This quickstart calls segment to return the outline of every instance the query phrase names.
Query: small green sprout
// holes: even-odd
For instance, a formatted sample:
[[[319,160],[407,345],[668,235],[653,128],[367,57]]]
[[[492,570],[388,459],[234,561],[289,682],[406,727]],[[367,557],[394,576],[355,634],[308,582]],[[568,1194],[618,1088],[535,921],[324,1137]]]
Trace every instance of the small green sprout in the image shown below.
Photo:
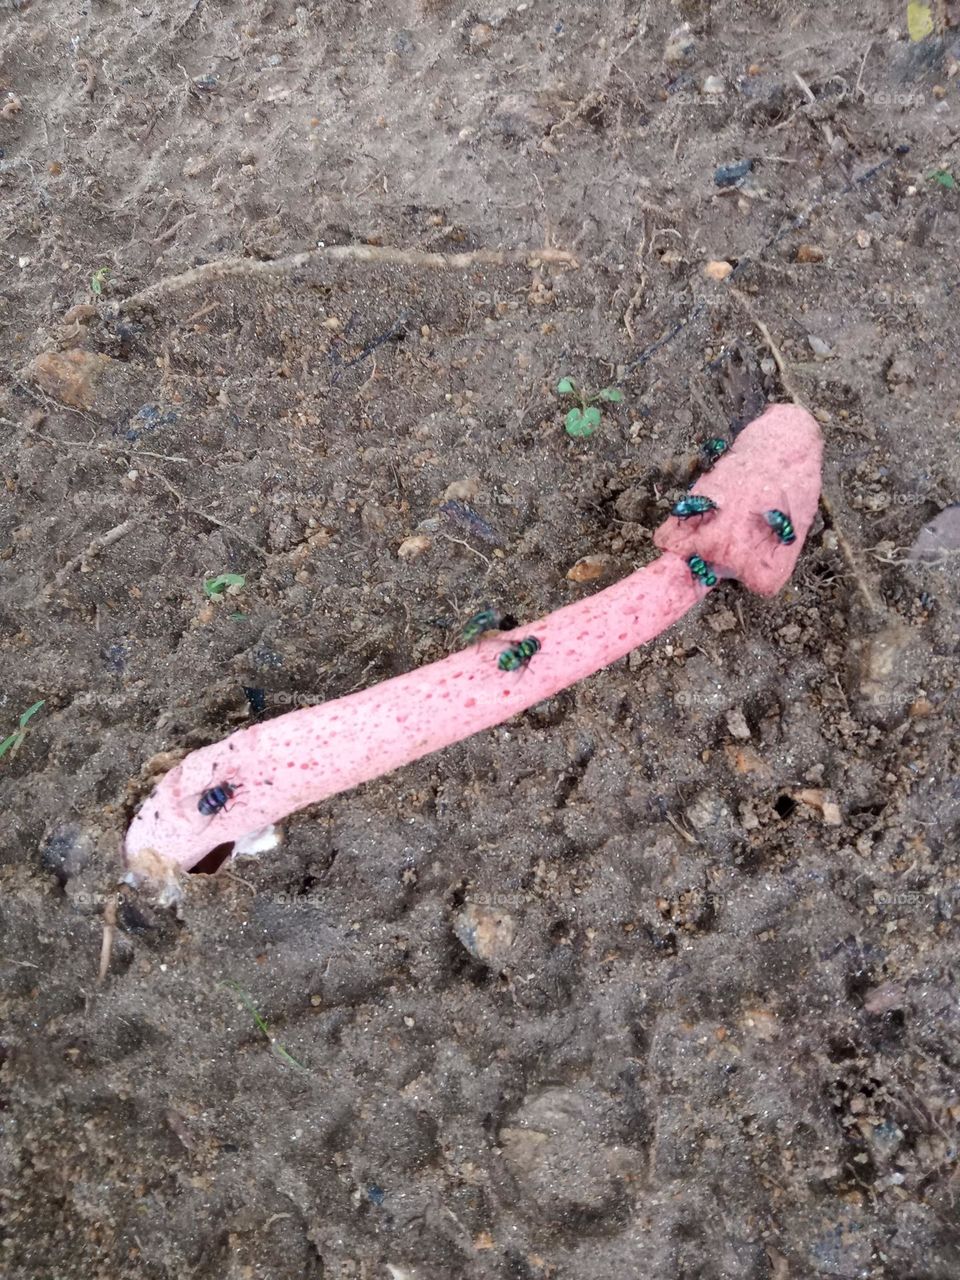
[[[15,755],[25,739],[28,722],[45,704],[45,700],[39,700],[20,715],[17,729],[0,743],[0,759],[10,752],[11,757]]]
[[[91,293],[96,297],[100,297],[102,294],[111,274],[110,268],[104,266],[97,269],[93,274],[91,278],[90,287]]]
[[[567,434],[574,438],[587,438],[592,435],[601,422],[601,410],[596,406],[597,401],[614,404],[621,403],[624,399],[623,393],[615,387],[607,387],[594,394],[587,393],[580,389],[572,378],[564,377],[557,384],[556,391],[558,395],[575,397],[579,403],[577,407],[571,408],[565,416],[564,423]]]
[[[950,170],[941,168],[933,170],[926,175],[929,181],[933,181],[946,190],[953,190],[957,187],[957,182]]]
[[[225,573],[213,578],[203,580],[203,590],[209,599],[220,599],[226,594],[236,594],[245,584],[246,580],[244,575],[229,573]]]
[[[231,991],[251,1014],[257,1028],[269,1043],[272,1053],[289,1065],[301,1071],[305,1071],[309,1069],[298,1061],[280,1044],[276,1041],[265,1020],[259,1012],[249,995],[236,982],[229,981],[218,984],[223,988]]]

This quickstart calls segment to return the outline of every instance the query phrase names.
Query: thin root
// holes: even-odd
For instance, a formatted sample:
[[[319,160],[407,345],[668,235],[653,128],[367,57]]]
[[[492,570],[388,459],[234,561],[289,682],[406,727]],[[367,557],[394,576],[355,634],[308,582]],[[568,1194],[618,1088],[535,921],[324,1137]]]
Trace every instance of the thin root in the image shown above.
[[[632,325],[632,321],[636,307],[641,304],[646,282],[645,274],[641,273],[639,284],[629,300],[622,322],[631,340],[636,342],[636,337]]]
[[[579,268],[578,260],[568,251],[548,247],[519,250],[478,250],[454,255],[388,246],[354,245],[322,246],[323,247],[273,260],[263,261],[251,258],[235,258],[216,261],[161,280],[122,301],[118,309],[124,313],[154,304],[163,296],[206,283],[239,276],[267,276],[287,273],[325,262],[407,266],[413,268],[468,270],[477,266],[525,265],[534,268],[543,263]]]
[[[451,542],[462,546],[484,561],[489,567],[493,563],[488,557],[464,540],[455,537],[440,530],[439,536]]]
[[[839,523],[831,501],[825,493],[821,492],[820,503],[828,519],[850,573],[865,604],[874,613],[882,612],[883,608],[860,569],[854,552]],[[729,291],[742,307],[760,334],[777,366],[782,385],[792,401],[801,407],[808,408],[797,391],[783,356],[765,324],[755,312],[746,296],[734,286],[730,286]]]

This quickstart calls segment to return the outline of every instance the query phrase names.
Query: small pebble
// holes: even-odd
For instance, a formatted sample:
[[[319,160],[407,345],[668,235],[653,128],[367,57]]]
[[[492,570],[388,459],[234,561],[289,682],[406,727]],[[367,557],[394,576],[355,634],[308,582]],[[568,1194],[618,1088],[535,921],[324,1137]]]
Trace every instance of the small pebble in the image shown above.
[[[430,538],[421,534],[408,536],[400,544],[397,550],[397,556],[401,559],[415,558],[429,550],[432,544]]]
[[[817,245],[809,244],[801,244],[797,249],[795,255],[795,261],[802,264],[819,263],[824,261],[825,255],[823,248]]]
[[[741,708],[734,708],[727,712],[726,717],[727,726],[732,737],[742,740],[748,740],[751,736],[751,731]]]
[[[488,23],[476,22],[470,29],[468,33],[468,41],[470,49],[475,52],[489,47],[493,40],[494,36],[493,28]]]
[[[908,386],[914,383],[916,379],[916,369],[910,359],[901,355],[894,358],[887,369],[885,376],[886,382],[890,388]]]
[[[692,60],[696,49],[696,42],[690,30],[689,25],[685,23],[673,31],[667,41],[664,49],[663,58],[668,64],[677,66],[689,64]]]
[[[589,555],[578,560],[566,573],[566,578],[571,581],[581,583],[593,581],[602,577],[607,571],[611,562],[609,558],[603,555]]]
[[[709,76],[703,81],[702,92],[705,96],[721,96],[725,93],[726,85],[724,79],[719,76]]]
[[[515,921],[509,913],[474,904],[467,904],[454,920],[454,929],[457,938],[469,953],[485,963],[496,963],[503,964],[515,938]]]
[[[753,160],[746,159],[740,161],[721,166],[716,169],[714,175],[714,181],[717,186],[723,188],[738,185],[751,171],[753,167]]]
[[[700,832],[719,823],[727,813],[726,804],[713,792],[702,792],[696,798],[685,810],[685,815],[690,825]]]
[[[443,496],[444,501],[453,500],[468,502],[476,498],[480,490],[480,481],[479,476],[470,476],[452,482],[445,490]]]
[[[890,980],[877,987],[869,989],[864,998],[864,1009],[871,1014],[880,1015],[894,1010],[903,1008],[905,993],[904,988]]]
[[[922,527],[911,548],[908,557],[913,562],[946,562],[954,561],[960,548],[960,503],[947,507]]]
[[[704,268],[704,275],[709,279],[720,282],[728,278],[732,273],[734,269],[733,265],[729,262],[724,260],[712,260],[707,262]]]
[[[720,609],[713,613],[706,619],[707,623],[711,630],[718,634],[720,634],[737,629],[737,619],[731,610],[727,609]]]

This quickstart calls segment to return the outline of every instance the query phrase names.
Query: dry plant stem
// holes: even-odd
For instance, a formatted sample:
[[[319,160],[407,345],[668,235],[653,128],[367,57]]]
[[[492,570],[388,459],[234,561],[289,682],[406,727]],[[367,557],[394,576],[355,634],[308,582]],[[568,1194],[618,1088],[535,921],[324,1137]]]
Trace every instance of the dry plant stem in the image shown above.
[[[69,560],[57,574],[52,585],[57,588],[61,588],[75,571],[82,568],[87,561],[111,546],[125,536],[139,523],[138,519],[128,519],[104,534],[100,535],[93,539],[83,551]]]
[[[103,982],[108,971],[117,929],[117,901],[115,895],[107,901],[103,913],[103,926],[100,959],[98,970],[98,982]]]
[[[150,470],[146,473],[161,481],[164,485],[180,503],[182,507],[203,520],[211,524],[237,539],[263,559],[269,559],[268,553],[255,542],[249,539],[233,526],[202,510],[191,505],[180,492],[161,472]]]
[[[568,251],[548,247],[520,250],[479,250],[456,254],[447,254],[390,246],[343,245],[327,246],[277,259],[265,261],[248,258],[235,258],[212,262],[174,276],[166,277],[122,301],[118,310],[125,312],[152,305],[164,296],[197,286],[235,277],[261,277],[282,274],[327,262],[355,264],[393,265],[415,268],[466,270],[479,266],[535,265],[543,263],[578,268],[578,260]]]
[[[855,553],[841,527],[831,502],[826,493],[821,491],[820,502],[829,520],[841,551],[857,589],[869,610],[874,613],[882,613],[884,609],[861,570]],[[789,371],[785,360],[766,325],[755,312],[746,296],[734,286],[730,286],[729,291],[746,313],[762,338],[777,366],[782,385],[793,402],[806,408]]]
[[[776,365],[783,386],[792,401],[802,407],[808,408],[795,385],[789,372],[785,361],[767,326],[754,310],[748,298],[737,288],[731,285],[728,292],[737,301],[760,334]]]

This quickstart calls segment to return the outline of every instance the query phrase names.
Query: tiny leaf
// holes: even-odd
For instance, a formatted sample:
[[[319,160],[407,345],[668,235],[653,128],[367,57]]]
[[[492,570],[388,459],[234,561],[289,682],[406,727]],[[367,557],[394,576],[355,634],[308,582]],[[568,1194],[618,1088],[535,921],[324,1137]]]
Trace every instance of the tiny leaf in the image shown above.
[[[24,728],[32,717],[40,710],[45,703],[45,700],[39,700],[30,707],[20,716],[19,721],[20,730]]]
[[[575,383],[570,377],[564,377],[557,383],[556,392],[559,394],[572,394],[575,390]]]
[[[211,598],[219,597],[228,587],[243,587],[245,583],[245,576],[226,572],[214,578],[204,580],[203,588],[206,595]]]
[[[600,391],[599,395],[600,399],[610,403],[621,403],[624,399],[623,393],[618,389],[614,387],[608,387]]]
[[[576,408],[569,411],[565,418],[565,427],[567,434],[574,438],[586,438],[592,435],[600,420],[600,411],[594,408],[581,409]]]
[[[930,5],[912,1],[907,6],[907,24],[910,40],[914,42],[922,41],[934,31],[934,23]]]
[[[939,169],[933,171],[927,175],[929,179],[934,181],[942,187],[948,190],[952,190],[956,188],[956,181],[953,175],[949,170]]]
[[[0,758],[6,755],[9,750],[17,743],[22,740],[22,735],[18,730],[7,737],[0,745]]]

